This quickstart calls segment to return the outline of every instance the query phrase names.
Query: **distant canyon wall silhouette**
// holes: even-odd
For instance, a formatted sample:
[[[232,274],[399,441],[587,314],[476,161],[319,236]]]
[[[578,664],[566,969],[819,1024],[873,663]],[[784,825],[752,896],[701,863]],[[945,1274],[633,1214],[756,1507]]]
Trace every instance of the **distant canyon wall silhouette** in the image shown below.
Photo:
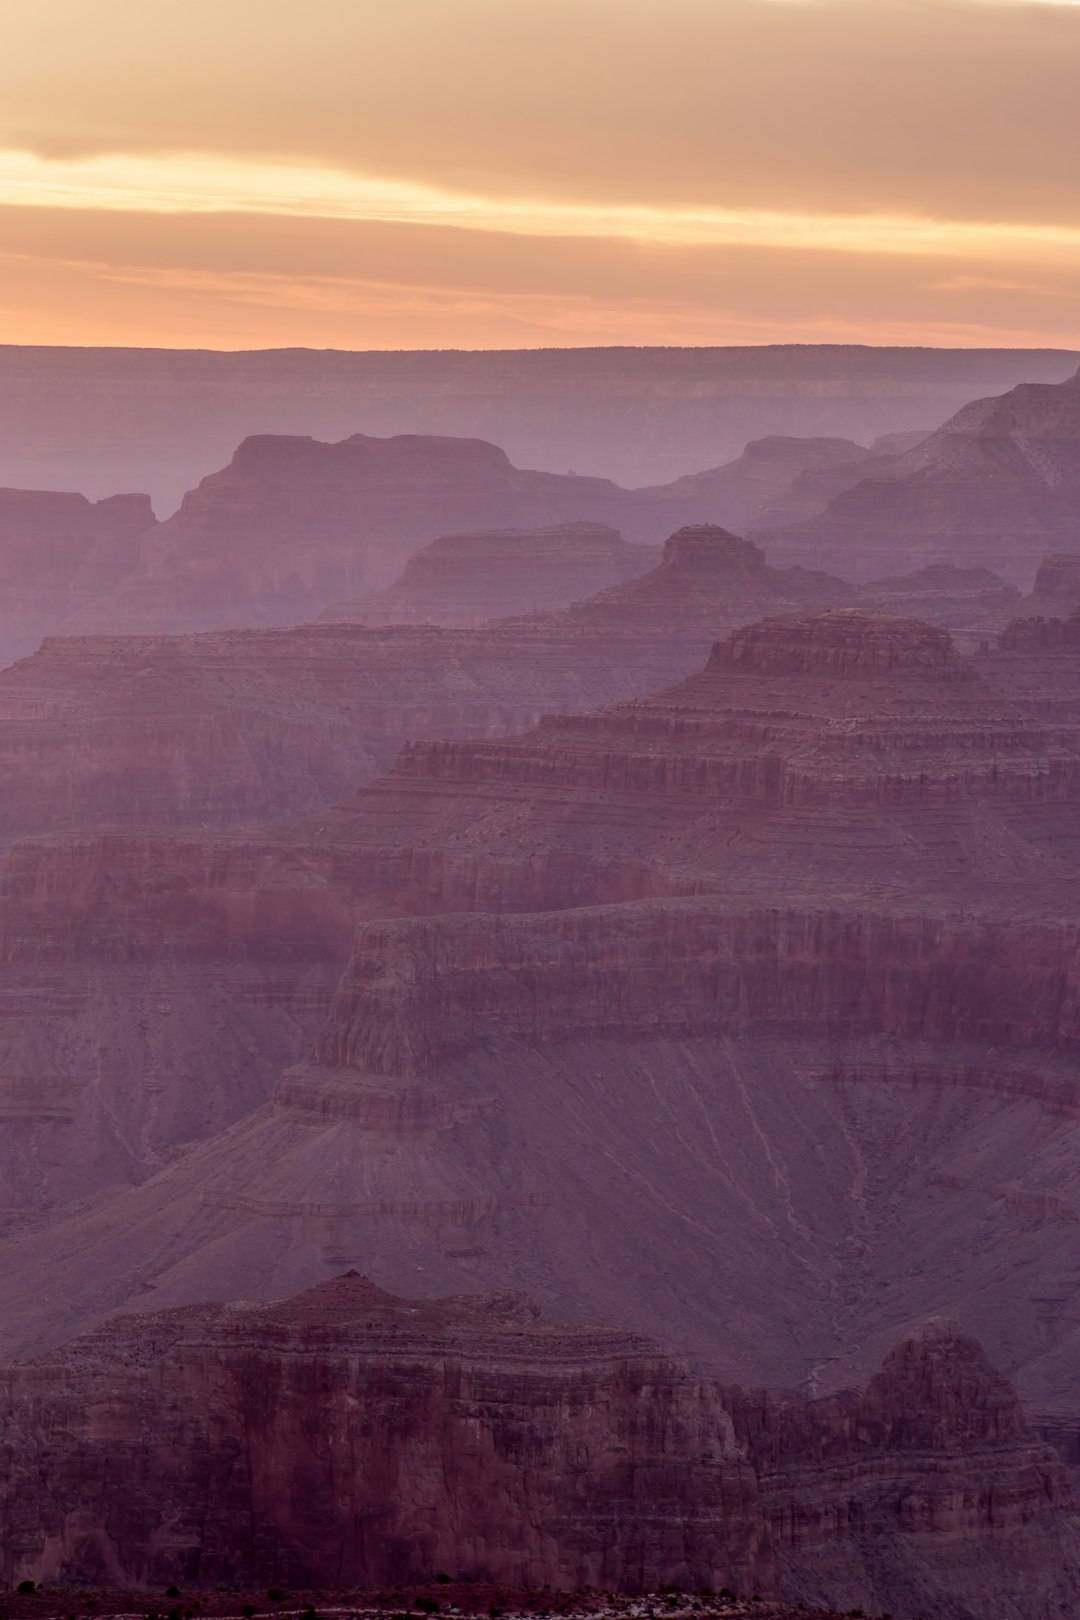
[[[967,400],[1027,381],[1060,381],[1076,369],[1078,356],[1059,350],[960,350],[864,348],[830,345],[408,353],[282,350],[230,353],[172,350],[38,348],[0,347],[0,485],[77,490],[96,498],[124,489],[149,489],[164,516],[248,434],[306,434],[336,440],[356,432],[379,436],[410,433],[479,437],[501,444],[518,465],[601,474],[627,485],[665,482],[739,456],[747,441],[770,434],[842,436],[867,444],[880,433],[935,427]]]

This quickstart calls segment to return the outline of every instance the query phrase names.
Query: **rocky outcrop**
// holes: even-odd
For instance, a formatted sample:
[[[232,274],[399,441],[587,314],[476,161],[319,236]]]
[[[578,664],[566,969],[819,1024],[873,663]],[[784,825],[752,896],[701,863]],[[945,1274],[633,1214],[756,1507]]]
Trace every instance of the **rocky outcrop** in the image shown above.
[[[824,1594],[836,1608],[935,1615],[960,1620],[981,1615],[1069,1612],[1077,1573],[1077,1521],[1068,1474],[1055,1452],[1032,1444],[1013,1388],[987,1361],[979,1345],[953,1323],[938,1319],[921,1325],[890,1352],[882,1369],[860,1395],[809,1403],[757,1394],[729,1399],[739,1439],[756,1468],[763,1504],[781,1566],[784,1594],[816,1605]]]
[[[759,547],[710,524],[676,532],[651,571],[560,611],[492,622],[477,630],[448,630],[422,625],[369,628],[345,623],[171,637],[67,637],[51,639],[36,655],[0,674],[0,761],[5,777],[0,839],[88,825],[226,825],[318,811],[391,765],[402,747],[421,739],[490,738],[525,730],[546,714],[578,712],[657,690],[701,667],[718,635],[766,614],[815,605],[903,606],[947,627],[975,626],[1011,588],[992,589],[981,576],[887,580],[857,591],[830,576],[769,568]],[[416,575],[445,577],[438,542]],[[573,527],[553,533],[556,552],[581,538]],[[638,548],[613,542],[619,566]]]
[[[81,495],[29,489],[0,489],[0,663],[6,664],[32,651],[43,636],[56,630],[73,613],[103,593],[111,592],[137,563],[141,539],[155,529],[156,519],[146,495],[117,495],[93,503]]]
[[[51,1355],[0,1371],[0,1435],[8,1461],[0,1494],[5,1526],[0,1577],[65,1584],[367,1586],[450,1575],[564,1589],[589,1586],[628,1591],[726,1586],[744,1594],[937,1613],[951,1620],[1057,1616],[1080,1595],[1080,1516],[1061,1460],[1026,1431],[1013,1390],[962,1332],[935,1322],[903,1340],[862,1395],[823,1402],[723,1387],[694,1374],[644,1339],[610,1330],[549,1326],[520,1295],[406,1301],[351,1273],[277,1304],[206,1306],[114,1321]]]
[[[379,594],[336,605],[320,614],[320,622],[373,625],[430,623],[461,628],[473,628],[489,620],[560,608],[650,570],[660,559],[655,549],[625,544],[618,532],[602,524],[573,523],[545,529],[491,531],[439,537],[409,559],[399,579]]]
[[[1076,550],[1080,540],[1077,514],[1080,489],[1080,375],[1058,384],[1022,384],[1003,396],[973,402],[915,448],[900,456],[883,475],[872,476],[837,496],[820,516],[793,527],[768,530],[767,545],[776,560],[832,569],[852,579],[942,563],[988,567],[1014,584],[1029,585],[1037,560],[1048,552]]]
[[[1037,568],[1031,592],[1018,602],[1014,616],[1027,617],[1062,618],[1080,606],[1080,551],[1054,553],[1042,559]]]
[[[544,1324],[518,1298],[401,1300],[351,1274],[275,1306],[214,1306],[110,1324],[51,1358],[0,1373],[5,1471],[1,1578],[119,1585],[249,1583],[356,1586],[428,1579],[442,1571],[523,1585],[651,1590],[668,1583],[773,1592],[777,1578],[750,1466],[737,1454],[720,1395],[652,1345],[629,1335]]]

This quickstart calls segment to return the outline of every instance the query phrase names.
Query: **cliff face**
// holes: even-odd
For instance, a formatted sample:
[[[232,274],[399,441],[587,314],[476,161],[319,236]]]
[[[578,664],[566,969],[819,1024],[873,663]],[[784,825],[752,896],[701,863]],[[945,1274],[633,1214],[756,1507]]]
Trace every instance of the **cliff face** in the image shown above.
[[[56,630],[73,613],[103,593],[111,592],[137,563],[141,541],[157,524],[147,495],[117,495],[92,503],[81,495],[29,489],[0,489],[0,663],[7,663],[33,650],[42,637]]]
[[[82,1190],[143,1178],[175,1146],[267,1099],[277,1067],[299,1060],[352,949],[355,925],[370,921],[319,1047],[325,1061],[378,1069],[385,1053],[401,1053],[410,1075],[457,1054],[471,1027],[514,1042],[740,1035],[849,1039],[870,1033],[947,1042],[1006,1040],[1068,1051],[1072,1035],[1067,897],[1076,886],[1077,719],[1039,715],[998,690],[933,627],[843,610],[768,619],[717,645],[704,672],[659,695],[591,715],[548,720],[517,739],[413,744],[390,774],[310,821],[251,833],[116,831],[28,842],[11,851],[3,868],[0,960],[11,1012],[7,1088],[23,1123],[4,1151],[10,1218],[59,1202],[75,1161]],[[220,1069],[210,1053],[228,1023],[252,1049]],[[155,999],[171,973],[184,988],[160,1013]],[[192,1009],[214,987],[205,1032]],[[57,1112],[35,1148],[46,1105]]]
[[[893,463],[884,476],[873,476],[837,496],[821,515],[793,527],[768,531],[769,553],[780,560],[833,569],[849,577],[868,578],[875,574],[941,563],[988,566],[1012,582],[1027,586],[1039,558],[1048,552],[1075,550],[1078,542],[1077,497],[1080,490],[1080,377],[1056,384],[1022,384],[1001,397],[982,400],[965,407],[926,440]]]
[[[320,622],[373,625],[423,623],[469,628],[503,617],[557,609],[647,571],[660,560],[654,548],[627,545],[616,531],[602,524],[572,523],[545,529],[492,531],[440,537],[410,557],[398,579],[382,593],[329,607],[320,616]]]
[[[728,1395],[738,1438],[756,1467],[763,1506],[780,1562],[784,1594],[814,1604],[825,1594],[836,1607],[931,1613],[953,1620],[982,1614],[1069,1611],[1076,1574],[1075,1512],[1068,1475],[1055,1452],[1032,1445],[1013,1388],[990,1366],[976,1341],[948,1321],[930,1320],[897,1345],[861,1395],[807,1403],[786,1398]],[[1064,1558],[1058,1525],[1063,1514],[1067,1522]]]
[[[526,1585],[644,1590],[705,1585],[821,1602],[924,1607],[955,1620],[1014,1615],[1050,1620],[1080,1594],[1080,1523],[1065,1468],[1025,1430],[1013,1391],[963,1334],[934,1325],[899,1344],[863,1396],[818,1403],[715,1385],[631,1334],[547,1325],[515,1296],[402,1301],[352,1273],[276,1305],[210,1306],[114,1321],[48,1357],[0,1372],[0,1432],[9,1461],[0,1495],[6,1527],[0,1575],[70,1583],[371,1585],[429,1578],[437,1571]]]
[[[5,774],[0,839],[88,825],[223,825],[318,811],[392,765],[401,748],[419,739],[491,738],[525,730],[546,714],[579,712],[656,690],[702,667],[718,634],[760,616],[808,606],[856,603],[865,609],[916,605],[922,618],[974,630],[992,613],[989,603],[1016,593],[980,579],[898,579],[856,590],[829,576],[769,568],[759,547],[708,524],[684,529],[669,538],[658,565],[648,572],[560,611],[496,621],[476,630],[319,624],[284,630],[209,632],[194,636],[52,638],[36,655],[0,674],[0,762]],[[590,529],[605,557],[612,547],[618,567],[638,567],[637,551]],[[417,578],[445,577],[441,542],[418,560]],[[579,530],[550,531],[556,552],[579,546]],[[451,571],[456,577],[460,545],[455,541]],[[497,569],[483,567],[497,589]]]
[[[774,1590],[777,1578],[750,1468],[737,1454],[718,1393],[647,1342],[607,1331],[548,1327],[513,1300],[400,1301],[352,1274],[277,1306],[210,1307],[110,1325],[51,1359],[2,1373],[5,1450],[17,1458],[5,1481],[3,1572],[6,1583],[26,1572],[64,1582],[335,1585],[380,1585],[451,1571],[518,1584],[653,1590],[666,1583]]]
[[[0,1247],[0,1332],[7,1351],[54,1343],[113,1309],[239,1295],[270,1298],[355,1263],[389,1286],[444,1292],[525,1284],[550,1312],[659,1334],[729,1378],[832,1390],[865,1375],[909,1320],[948,1308],[961,1312],[1012,1373],[1041,1425],[1066,1433],[1078,1410],[1069,1233],[1080,1212],[1080,1162],[1070,1144],[1077,1113],[1077,716],[1008,681],[1021,653],[1004,648],[966,660],[936,627],[846,609],[773,616],[720,642],[699,674],[649,699],[545,722],[520,738],[416,744],[388,775],[308,822],[252,832],[97,833],[23,843],[3,863],[2,939],[9,1097],[38,1111],[2,1149],[13,1230]],[[48,1094],[78,1078],[88,1103],[77,1128],[40,1117]],[[166,981],[185,986],[183,1043],[153,997]],[[84,1206],[55,1213],[65,1188],[57,1163],[77,1164]],[[754,548],[733,545],[729,571],[769,577]],[[129,1159],[115,1169],[117,1120]],[[225,1064],[211,1046],[233,1030]],[[160,1068],[147,1071],[144,1026]],[[1079,663],[1057,650],[1038,665]]]

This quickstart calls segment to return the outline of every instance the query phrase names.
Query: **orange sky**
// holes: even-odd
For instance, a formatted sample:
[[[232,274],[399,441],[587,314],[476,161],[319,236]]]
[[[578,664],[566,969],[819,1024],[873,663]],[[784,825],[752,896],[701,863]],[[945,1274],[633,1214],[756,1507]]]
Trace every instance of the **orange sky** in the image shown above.
[[[6,9],[0,80],[0,341],[215,346],[467,347],[602,343],[825,341],[1080,345],[1080,4],[1075,0],[383,0],[31,0]]]

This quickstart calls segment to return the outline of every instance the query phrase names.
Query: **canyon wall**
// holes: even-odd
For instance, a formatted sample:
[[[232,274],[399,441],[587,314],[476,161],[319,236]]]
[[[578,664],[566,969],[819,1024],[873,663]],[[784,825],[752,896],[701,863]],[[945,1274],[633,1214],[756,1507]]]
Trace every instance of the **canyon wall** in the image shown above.
[[[1080,1515],[1062,1462],[1025,1429],[1013,1390],[960,1330],[934,1322],[902,1340],[863,1394],[825,1401],[715,1386],[640,1338],[607,1330],[550,1326],[518,1295],[405,1301],[350,1273],[276,1305],[207,1306],[114,1321],[49,1356],[0,1370],[0,1427],[5,1451],[3,1576],[65,1584],[378,1586],[448,1574],[522,1585],[645,1591],[729,1587],[744,1595],[933,1613],[947,1620],[1051,1620],[1080,1595]]]

